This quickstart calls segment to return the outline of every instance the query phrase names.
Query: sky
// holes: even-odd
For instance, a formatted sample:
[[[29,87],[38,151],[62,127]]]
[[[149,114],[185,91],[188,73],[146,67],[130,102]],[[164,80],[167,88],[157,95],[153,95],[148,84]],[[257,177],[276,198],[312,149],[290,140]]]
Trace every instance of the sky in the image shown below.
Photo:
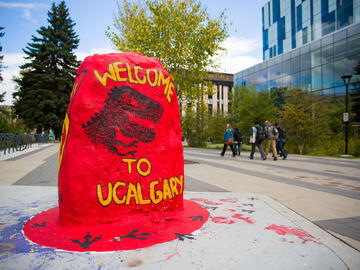
[[[229,26],[229,38],[222,43],[227,52],[219,59],[220,65],[219,72],[235,73],[254,65],[262,61],[262,26],[261,9],[268,0],[200,0],[202,4],[208,11],[212,18],[218,17],[224,9]],[[32,0],[0,0],[0,26],[4,27],[5,35],[0,39],[0,43],[3,48],[2,54],[4,58],[3,63],[6,68],[0,71],[4,80],[0,84],[0,93],[6,91],[4,104],[12,105],[12,95],[16,86],[11,79],[19,74],[19,66],[25,62],[23,50],[31,40],[32,35],[39,36],[36,31],[42,26],[48,26],[47,15],[53,2],[57,3],[60,1]],[[117,0],[64,0],[69,10],[70,17],[76,24],[74,28],[80,40],[79,47],[75,50],[78,60],[83,60],[86,56],[98,53],[116,52],[109,39],[105,35],[105,29],[113,24],[113,14],[117,9]]]

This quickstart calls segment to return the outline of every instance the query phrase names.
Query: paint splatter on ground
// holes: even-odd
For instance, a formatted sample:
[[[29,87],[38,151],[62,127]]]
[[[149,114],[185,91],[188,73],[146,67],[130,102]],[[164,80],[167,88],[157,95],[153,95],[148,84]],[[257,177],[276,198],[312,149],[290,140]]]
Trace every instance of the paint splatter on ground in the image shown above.
[[[250,221],[250,217],[245,217],[241,214],[235,214],[231,217],[241,220],[245,220],[244,221],[250,224],[254,224],[254,223],[251,219]]]
[[[236,222],[231,219],[226,217],[215,217],[210,220],[213,222],[219,224],[232,224]]]
[[[0,244],[0,252],[1,258],[10,254],[15,254],[40,252],[53,252],[56,250],[52,248],[43,247],[32,243],[26,240],[24,236],[21,232],[24,223],[31,217],[26,216],[20,218],[16,224],[2,228],[4,229],[0,231],[1,246]]]
[[[298,237],[302,242],[304,244],[309,241],[312,242],[319,244],[322,244],[314,239],[316,238],[301,229],[293,227],[290,227],[282,225],[277,225],[273,224],[265,228],[267,230],[271,230],[275,232],[280,235],[292,235]]]
[[[222,203],[218,203],[211,201],[207,199],[197,198],[192,198],[191,200],[204,203],[210,205],[222,205]]]
[[[232,199],[220,199],[221,202],[234,203],[238,202],[237,201]]]

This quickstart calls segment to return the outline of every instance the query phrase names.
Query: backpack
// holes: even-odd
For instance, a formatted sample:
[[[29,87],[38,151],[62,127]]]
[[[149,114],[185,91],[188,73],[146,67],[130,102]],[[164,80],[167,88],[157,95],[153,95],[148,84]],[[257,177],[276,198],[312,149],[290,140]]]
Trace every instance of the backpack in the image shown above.
[[[256,132],[256,142],[262,143],[260,142],[263,142],[265,139],[265,133],[262,129],[260,130],[257,129]]]
[[[234,141],[241,142],[242,142],[243,138],[243,136],[241,132],[239,131],[235,131],[234,134]]]
[[[243,135],[240,131],[239,138],[240,139],[239,142],[241,142],[243,141]]]
[[[277,129],[279,133],[279,138],[282,139],[286,139],[286,133],[284,129],[279,127]]]
[[[275,139],[278,139],[279,137],[279,133],[278,129],[273,127]]]

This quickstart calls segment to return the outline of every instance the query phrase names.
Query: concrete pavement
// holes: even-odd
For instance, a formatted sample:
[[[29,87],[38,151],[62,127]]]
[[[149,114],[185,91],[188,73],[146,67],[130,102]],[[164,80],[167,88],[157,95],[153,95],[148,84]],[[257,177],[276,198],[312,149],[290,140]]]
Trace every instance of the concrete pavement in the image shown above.
[[[258,156],[253,160],[248,159],[250,153],[244,153],[239,157],[231,158],[230,153],[222,159],[219,155],[219,151],[185,148],[183,157],[200,163],[185,167],[185,175],[233,192],[252,192],[266,195],[276,200],[335,235],[350,245],[360,250],[360,159],[347,159],[291,155],[288,159],[275,161],[269,159],[263,162]]]
[[[331,236],[325,235],[318,237],[308,233],[312,224],[288,209],[266,196],[247,193],[213,192],[187,192],[183,194],[185,198],[199,203],[210,212],[210,217],[202,228],[189,234],[181,234],[181,227],[178,228],[177,239],[142,249],[125,251],[107,252],[86,252],[87,247],[83,247],[83,252],[71,252],[43,246],[37,245],[26,239],[21,231],[24,223],[32,216],[44,211],[57,205],[57,187],[0,186],[0,221],[3,226],[0,230],[0,260],[2,269],[124,269],[134,267],[141,269],[282,269],[349,269],[356,269],[359,265],[357,252]],[[336,248],[335,252],[329,248],[329,243]],[[89,227],[89,234],[94,235]],[[308,226],[307,231],[301,228]],[[137,239],[127,241],[142,241]],[[65,238],[64,241],[73,241]],[[40,225],[34,222],[34,226]]]
[[[336,240],[333,235],[355,248],[360,249],[360,159],[348,159],[300,156],[292,155],[286,160],[273,161],[269,159],[263,162],[257,155],[253,161],[248,159],[249,153],[242,153],[241,157],[231,158],[229,152],[222,159],[217,151],[213,150],[184,148],[184,160],[193,161],[185,166],[186,181],[185,190],[190,191],[225,192],[250,192],[259,196],[265,195],[271,197],[285,206],[282,213],[290,219],[296,213],[302,215],[292,221],[297,225],[310,231],[320,239],[349,265],[348,261],[355,260],[351,265],[359,266],[359,253]],[[2,173],[0,185],[24,185],[57,186],[57,159],[58,143],[38,152],[14,160],[0,161],[0,169]],[[316,224],[331,234],[329,235],[314,224]],[[305,222],[309,220],[313,222]]]

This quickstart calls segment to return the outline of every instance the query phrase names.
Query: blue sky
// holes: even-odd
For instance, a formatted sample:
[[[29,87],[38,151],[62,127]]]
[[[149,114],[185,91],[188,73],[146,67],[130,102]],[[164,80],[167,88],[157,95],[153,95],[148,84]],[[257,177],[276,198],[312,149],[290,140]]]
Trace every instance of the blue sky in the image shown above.
[[[218,71],[234,73],[262,61],[261,7],[268,1],[264,0],[201,0],[203,6],[207,8],[212,17],[218,16],[224,9],[229,25],[230,36],[223,44],[228,51],[218,59],[221,65]],[[7,68],[1,72],[4,80],[0,85],[0,92],[7,91],[5,104],[11,105],[11,96],[15,86],[11,79],[18,74],[19,70],[18,66],[24,62],[22,49],[30,42],[32,35],[38,36],[36,31],[42,26],[48,25],[47,18],[47,13],[53,1],[37,0],[0,0],[0,26],[4,27],[5,36],[0,38],[0,42],[3,48],[4,64]],[[111,26],[113,21],[113,12],[117,10],[116,0],[66,0],[66,4],[69,9],[70,16],[76,24],[75,31],[79,35],[80,43],[78,48],[75,52],[80,60],[95,53],[105,53],[115,51],[111,43],[105,35],[106,26]]]

